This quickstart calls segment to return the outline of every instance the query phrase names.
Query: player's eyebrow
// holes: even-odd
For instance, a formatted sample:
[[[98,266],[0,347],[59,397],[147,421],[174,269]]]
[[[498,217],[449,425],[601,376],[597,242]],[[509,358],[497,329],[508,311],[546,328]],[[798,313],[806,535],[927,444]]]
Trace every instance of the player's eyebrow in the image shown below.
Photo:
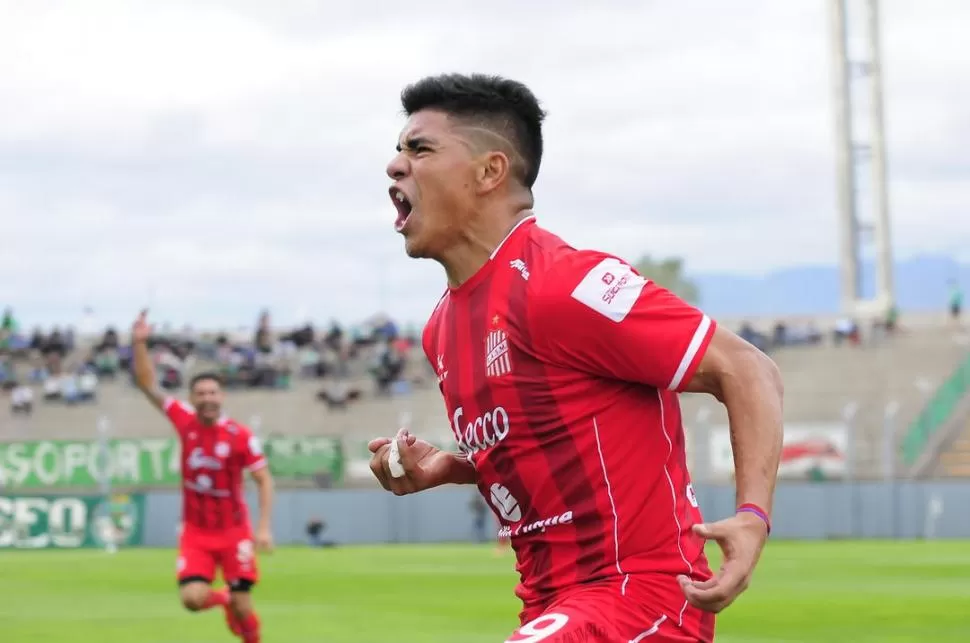
[[[412,151],[424,146],[434,147],[434,141],[428,138],[419,136],[407,137],[403,143],[399,142],[396,147],[396,151],[401,152],[404,148]]]

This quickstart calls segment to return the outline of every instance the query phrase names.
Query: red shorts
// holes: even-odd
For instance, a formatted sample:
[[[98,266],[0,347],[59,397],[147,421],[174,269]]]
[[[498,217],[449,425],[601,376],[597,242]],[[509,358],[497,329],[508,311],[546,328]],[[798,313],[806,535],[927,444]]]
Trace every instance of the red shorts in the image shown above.
[[[674,577],[637,575],[630,576],[624,588],[622,579],[593,584],[569,591],[542,610],[524,610],[521,616],[523,624],[505,643],[708,643],[713,642],[715,615],[688,605]]]
[[[245,527],[213,533],[201,531],[186,526],[181,534],[179,556],[177,566],[178,579],[180,583],[192,579],[203,580],[210,583],[214,581],[217,568],[221,569],[224,581],[231,587],[241,581],[249,585],[255,584],[259,578],[258,566],[251,531]]]

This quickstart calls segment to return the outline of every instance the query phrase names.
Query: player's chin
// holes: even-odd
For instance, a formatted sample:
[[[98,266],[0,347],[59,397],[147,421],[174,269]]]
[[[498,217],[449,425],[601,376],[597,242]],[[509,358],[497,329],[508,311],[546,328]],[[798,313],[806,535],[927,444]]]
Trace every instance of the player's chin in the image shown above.
[[[422,239],[420,234],[415,231],[410,233],[405,233],[405,250],[409,257],[414,258],[431,258],[428,244]]]
[[[198,412],[200,417],[204,422],[209,423],[215,423],[219,419],[220,413],[219,408],[201,408]]]

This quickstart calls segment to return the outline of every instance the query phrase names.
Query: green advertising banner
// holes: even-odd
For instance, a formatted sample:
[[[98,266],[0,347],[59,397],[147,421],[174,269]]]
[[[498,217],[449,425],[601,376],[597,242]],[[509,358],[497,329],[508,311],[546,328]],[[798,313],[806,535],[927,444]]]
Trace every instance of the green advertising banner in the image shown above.
[[[144,496],[137,494],[117,494],[106,498],[102,496],[16,496],[0,495],[0,549],[10,548],[29,549],[59,548],[68,549],[94,547],[139,545],[143,542]]]
[[[110,440],[106,444],[96,441],[32,441],[0,444],[0,489],[97,488],[106,470],[109,475],[113,487],[173,486],[178,484],[180,477],[180,448],[176,438],[126,439]],[[272,472],[283,480],[306,478],[327,474],[335,484],[343,478],[343,450],[339,439],[328,437],[271,437],[264,442],[264,449]]]
[[[334,485],[343,479],[345,458],[342,440],[337,438],[327,437],[289,437],[275,436],[267,439],[263,445],[271,473],[280,480],[293,480],[314,478],[321,475],[328,475]]]

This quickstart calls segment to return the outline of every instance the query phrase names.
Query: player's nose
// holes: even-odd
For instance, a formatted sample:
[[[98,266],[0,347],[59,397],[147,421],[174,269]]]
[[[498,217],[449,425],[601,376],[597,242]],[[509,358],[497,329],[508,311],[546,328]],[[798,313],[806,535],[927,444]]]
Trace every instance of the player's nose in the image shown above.
[[[396,155],[387,165],[386,170],[388,177],[396,181],[408,175],[409,166],[407,159],[403,152]]]

